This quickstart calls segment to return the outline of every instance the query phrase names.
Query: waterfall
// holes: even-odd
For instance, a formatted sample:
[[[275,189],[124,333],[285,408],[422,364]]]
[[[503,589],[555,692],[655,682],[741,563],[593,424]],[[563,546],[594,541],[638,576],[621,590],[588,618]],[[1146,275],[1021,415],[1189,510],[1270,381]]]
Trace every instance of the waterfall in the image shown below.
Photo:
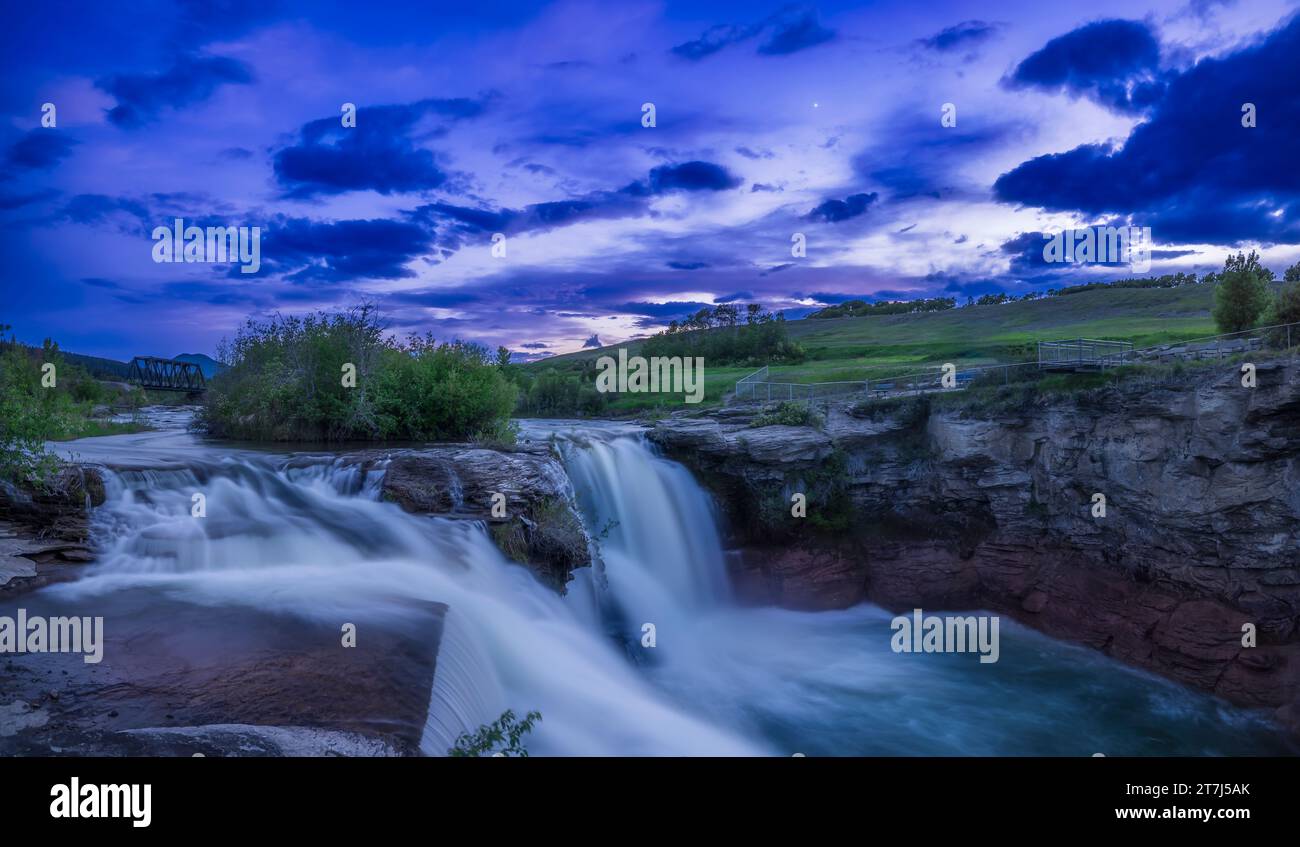
[[[763,745],[700,719],[647,681],[580,604],[541,585],[526,569],[503,558],[478,522],[410,515],[377,499],[378,487],[351,465],[323,457],[316,460],[243,457],[197,462],[185,470],[109,472],[107,504],[97,511],[95,528],[103,552],[81,580],[49,589],[63,599],[82,599],[141,589],[191,605],[251,608],[323,622],[402,615],[407,601],[428,601],[447,605],[422,748],[429,754],[444,754],[456,737],[496,718],[507,707],[522,715],[536,709],[544,717],[527,741],[533,754],[636,755],[752,754],[766,751]],[[206,518],[193,517],[193,494],[204,494]],[[160,625],[185,626],[183,621],[160,621]]]
[[[634,628],[627,636],[640,641],[642,626],[650,624],[669,633],[684,631],[693,617],[729,603],[730,598],[713,504],[682,466],[657,458],[639,438],[621,437],[567,444],[563,454],[590,532],[595,535],[605,570],[610,598]]]
[[[132,627],[183,639],[194,608],[204,609],[221,637],[261,615],[291,616],[337,634],[340,621],[357,621],[361,639],[386,624],[442,608],[441,631],[426,648],[437,664],[426,686],[428,709],[414,731],[424,753],[443,755],[459,736],[494,720],[506,709],[543,716],[525,742],[532,755],[806,755],[1207,754],[1277,751],[1274,736],[1250,715],[1077,646],[1061,644],[1004,620],[1000,662],[987,666],[964,654],[896,654],[889,649],[891,613],[871,605],[817,614],[740,606],[728,590],[723,546],[713,501],[682,466],[659,457],[634,427],[594,424],[531,423],[529,436],[555,437],[598,558],[597,566],[578,570],[562,597],[501,554],[480,522],[408,514],[379,498],[384,462],[361,465],[327,455],[284,456],[203,446],[172,432],[86,440],[77,448],[109,460],[122,444],[163,467],[107,473],[107,502],[94,513],[92,530],[100,555],[78,580],[41,589],[41,600],[91,606],[107,617],[106,632],[130,614]]]

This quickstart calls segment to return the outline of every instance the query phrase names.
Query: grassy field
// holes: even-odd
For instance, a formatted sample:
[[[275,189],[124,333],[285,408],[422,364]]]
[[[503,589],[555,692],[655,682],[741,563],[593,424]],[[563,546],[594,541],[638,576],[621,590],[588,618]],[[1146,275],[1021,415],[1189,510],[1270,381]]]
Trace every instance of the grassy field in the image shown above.
[[[695,404],[684,404],[681,395],[663,394],[656,395],[646,394],[623,394],[613,400],[607,409],[609,415],[620,416],[635,413],[651,413],[659,409],[669,411]],[[697,407],[716,405],[720,403],[725,393],[732,390],[736,381],[752,373],[756,369],[749,367],[706,367],[705,372],[704,399]]]
[[[1169,289],[1109,289],[996,305],[966,307],[935,313],[790,321],[787,325],[790,337],[805,348],[809,357],[800,365],[774,366],[770,369],[771,380],[796,383],[862,380],[911,372],[953,361],[961,367],[1036,360],[1036,342],[1080,337],[1129,341],[1139,348],[1211,335],[1217,331],[1212,320],[1213,290],[1210,286],[1193,285]],[[706,404],[716,403],[735,381],[754,369],[706,366]],[[634,354],[640,343],[633,341],[621,345],[564,355],[533,363],[529,368],[570,367],[626,346]],[[612,405],[615,414],[647,407],[647,396],[623,396]],[[679,397],[656,397],[653,405],[673,408],[682,405]]]
[[[1207,286],[1186,286],[1173,289],[1113,289],[997,305],[966,307],[938,313],[795,321],[789,323],[790,335],[807,349],[810,361],[798,366],[773,369],[773,375],[792,381],[829,381],[859,379],[948,362],[969,365],[1030,361],[1036,358],[1036,342],[1080,337],[1132,341],[1139,348],[1216,333],[1210,314],[1214,292]]]

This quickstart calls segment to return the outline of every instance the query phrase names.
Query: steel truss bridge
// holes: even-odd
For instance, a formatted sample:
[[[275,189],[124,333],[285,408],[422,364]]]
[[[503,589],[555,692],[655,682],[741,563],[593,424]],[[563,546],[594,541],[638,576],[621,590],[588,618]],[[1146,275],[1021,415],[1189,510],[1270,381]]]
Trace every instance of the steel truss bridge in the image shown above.
[[[150,390],[201,392],[206,390],[206,381],[198,364],[154,357],[135,357],[130,364],[128,380]]]

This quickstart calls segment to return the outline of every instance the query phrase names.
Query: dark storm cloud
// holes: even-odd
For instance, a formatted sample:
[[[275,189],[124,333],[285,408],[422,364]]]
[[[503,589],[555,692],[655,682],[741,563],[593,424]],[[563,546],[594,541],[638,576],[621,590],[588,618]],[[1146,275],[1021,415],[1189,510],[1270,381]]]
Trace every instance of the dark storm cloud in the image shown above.
[[[5,156],[5,163],[13,168],[40,170],[49,170],[70,155],[74,147],[78,142],[59,130],[52,128],[38,128],[28,132],[12,144],[8,149]]]
[[[18,209],[57,197],[60,192],[50,189],[29,192],[9,193],[0,193],[0,211],[8,211]]]
[[[262,274],[282,274],[288,281],[334,283],[356,279],[392,279],[413,277],[414,273],[404,264],[432,249],[432,233],[412,222],[379,219],[324,222],[280,216],[263,230],[261,250]],[[236,266],[231,275],[238,278],[239,270]]]
[[[812,210],[807,217],[813,220],[819,220],[831,223],[836,223],[848,220],[864,214],[871,205],[876,202],[878,195],[873,192],[853,194],[843,200],[835,199],[827,199]]]
[[[975,46],[988,40],[997,32],[999,25],[979,20],[969,20],[945,28],[933,36],[918,40],[921,45],[932,50],[944,52]]]
[[[815,8],[802,4],[790,4],[759,23],[750,25],[719,24],[709,28],[697,38],[675,46],[670,51],[677,56],[693,61],[701,60],[729,46],[766,35],[756,51],[761,55],[783,55],[798,52],[834,39],[835,31],[825,27],[820,23]]]
[[[1294,18],[1259,43],[1222,58],[1205,59],[1170,80],[1166,95],[1119,148],[1091,144],[1029,160],[999,177],[993,188],[998,200],[1057,211],[1127,215],[1136,225],[1150,225],[1157,241],[1235,244],[1251,238],[1273,243],[1300,243],[1300,171],[1294,164],[1295,139],[1300,136],[1300,99],[1295,96],[1295,80],[1300,77],[1300,19]],[[1242,126],[1243,101],[1255,104],[1259,124],[1252,128]]]
[[[273,158],[274,174],[288,197],[302,198],[369,189],[382,194],[421,192],[443,187],[449,176],[437,165],[432,151],[418,146],[410,135],[422,120],[435,117],[457,120],[475,117],[484,111],[485,100],[456,99],[427,99],[408,104],[362,107],[357,110],[355,127],[342,127],[341,115],[312,121],[301,128],[299,144],[278,151]]]
[[[1053,267],[1044,259],[1044,248],[1048,235],[1041,232],[1022,233],[1000,245],[1000,253],[1011,257],[1010,269],[1014,273]]]
[[[217,56],[205,57],[187,55],[181,57],[166,71],[156,74],[121,74],[98,79],[95,85],[116,99],[118,104],[106,113],[111,123],[123,128],[137,128],[155,119],[164,107],[179,108],[206,100],[223,84],[250,84],[253,80],[252,71],[246,64],[235,59]]]
[[[1085,96],[1119,112],[1131,114],[1143,112],[1159,99],[1165,87],[1159,73],[1160,46],[1150,28],[1144,22],[1124,20],[1103,20],[1088,24],[1049,41],[1045,46],[1022,61],[1005,81],[1011,88],[1034,88],[1050,92],[1064,92],[1074,96]]]
[[[823,26],[819,23],[815,9],[807,6],[792,5],[784,8],[769,19],[766,25],[769,33],[767,40],[758,49],[758,53],[770,55],[782,55],[797,52],[827,42],[834,38],[836,32]]]
[[[511,234],[547,230],[588,220],[636,217],[647,213],[650,197],[679,192],[710,192],[726,190],[740,185],[742,181],[720,165],[701,161],[693,161],[677,165],[663,165],[651,170],[646,180],[634,182],[616,191],[596,191],[570,199],[532,204],[519,209],[483,209],[442,202],[423,205],[408,214],[412,220],[432,224],[439,223],[447,225],[439,241],[439,246],[452,250],[458,249],[463,240],[471,240],[490,233]]]
[[[81,194],[70,198],[61,213],[62,218],[74,223],[85,224],[100,224],[124,214],[138,221],[141,227],[148,226],[151,217],[149,209],[143,202],[132,198],[115,197],[99,194]]]
[[[681,164],[659,166],[651,169],[645,189],[651,194],[661,194],[677,191],[719,191],[734,188],[741,184],[742,180],[732,174],[723,166],[703,161],[692,161]],[[635,192],[639,191],[639,186],[630,187]]]

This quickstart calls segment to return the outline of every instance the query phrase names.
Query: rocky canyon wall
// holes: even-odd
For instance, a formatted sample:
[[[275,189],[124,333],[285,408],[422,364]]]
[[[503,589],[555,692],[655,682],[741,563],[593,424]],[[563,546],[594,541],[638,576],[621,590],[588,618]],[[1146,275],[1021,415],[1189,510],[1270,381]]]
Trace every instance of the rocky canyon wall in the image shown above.
[[[1018,402],[933,402],[917,398],[885,408],[867,405],[829,409],[822,427],[751,426],[756,409],[739,407],[660,421],[650,435],[666,453],[693,468],[727,513],[731,543],[741,551],[732,568],[738,589],[751,600],[807,609],[837,608],[868,600],[896,610],[992,608],[1051,635],[1072,640],[1243,704],[1274,709],[1280,722],[1300,732],[1300,363],[1259,363],[1257,388],[1245,388],[1234,371],[1101,389],[1070,395],[1035,395]],[[792,496],[807,497],[807,517],[792,517]],[[1253,625],[1257,645],[1243,647],[1243,637]],[[1097,515],[1095,494],[1105,496],[1105,517]]]

